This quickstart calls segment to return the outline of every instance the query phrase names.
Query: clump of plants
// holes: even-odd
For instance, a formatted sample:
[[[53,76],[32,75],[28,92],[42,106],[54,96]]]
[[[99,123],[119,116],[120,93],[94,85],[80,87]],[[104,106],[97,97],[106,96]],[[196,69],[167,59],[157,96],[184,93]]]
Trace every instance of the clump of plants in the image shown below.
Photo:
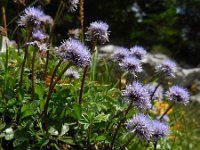
[[[90,150],[94,149],[98,150],[150,149],[160,149],[164,143],[168,143],[167,139],[173,132],[170,128],[171,121],[168,115],[175,104],[189,104],[189,94],[186,88],[171,84],[172,78],[175,78],[176,64],[170,60],[163,61],[160,65],[156,66],[155,71],[151,78],[141,82],[138,77],[142,71],[142,60],[145,56],[147,52],[143,47],[136,45],[129,49],[123,47],[117,48],[108,61],[106,58],[98,59],[98,47],[108,42],[110,33],[108,24],[102,21],[94,21],[88,27],[84,29],[83,24],[83,1],[80,1],[80,20],[81,28],[78,36],[70,37],[57,46],[52,45],[53,34],[58,18],[62,14],[60,9],[67,7],[71,13],[77,9],[78,1],[68,0],[70,1],[62,1],[55,19],[43,12],[41,8],[37,7],[27,7],[17,21],[19,27],[23,36],[24,43],[20,47],[20,51],[7,45],[5,53],[1,53],[0,62],[0,80],[1,82],[0,93],[0,137],[1,149],[62,149],[77,150],[86,149]],[[161,102],[169,105],[162,109],[162,113],[155,113],[158,109],[157,104]],[[113,68],[114,64],[118,65],[120,69],[117,74],[113,72],[119,69]]]

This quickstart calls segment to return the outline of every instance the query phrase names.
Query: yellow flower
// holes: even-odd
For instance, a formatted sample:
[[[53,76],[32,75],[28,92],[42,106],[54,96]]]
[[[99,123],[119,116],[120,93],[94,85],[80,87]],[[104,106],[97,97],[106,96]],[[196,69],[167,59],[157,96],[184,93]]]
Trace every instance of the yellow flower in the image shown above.
[[[170,105],[166,102],[162,101],[156,101],[154,105],[155,107],[155,114],[159,116],[163,114],[164,114],[164,113],[167,109],[169,106]],[[170,109],[167,114],[168,116],[171,112],[172,114],[172,111],[174,110]]]

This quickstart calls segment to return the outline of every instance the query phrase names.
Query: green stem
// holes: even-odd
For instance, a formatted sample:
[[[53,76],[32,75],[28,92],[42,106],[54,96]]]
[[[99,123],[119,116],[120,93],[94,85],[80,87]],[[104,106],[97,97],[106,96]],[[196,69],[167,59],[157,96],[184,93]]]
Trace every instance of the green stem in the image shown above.
[[[120,149],[120,150],[124,150],[125,148],[126,147],[127,147],[129,143],[133,140],[136,135],[136,133],[132,134],[131,136],[127,141]]]
[[[83,76],[81,83],[81,87],[79,95],[79,104],[81,104],[83,100],[82,96],[83,98],[83,92],[85,80],[88,68],[88,66],[85,66]]]
[[[25,48],[24,56],[21,69],[20,76],[19,87],[23,86],[22,85],[23,80],[24,70],[26,62],[26,61],[28,54],[28,50],[29,49]]]
[[[157,141],[155,141],[153,145],[154,145],[154,150],[158,149],[157,148]]]
[[[44,115],[44,117],[45,121],[44,119],[45,123],[45,131],[48,132],[48,107],[51,96],[56,85],[61,78],[62,76],[69,67],[70,65],[70,63],[68,63],[62,71],[57,78],[52,84],[52,85],[49,90],[46,101],[44,108],[44,113],[43,111]],[[53,79],[52,80],[53,82]]]
[[[8,59],[9,55],[9,49],[7,43],[7,41],[5,41],[6,43],[6,55],[5,68],[5,89],[7,89],[7,84],[8,70],[8,61],[9,57]]]
[[[21,88],[23,81],[24,69],[26,64],[26,60],[28,56],[28,45],[26,45],[24,52],[24,56],[23,60],[20,74],[19,87]],[[27,42],[28,42],[30,38],[30,35],[28,29],[27,31],[26,38],[27,36],[26,41]]]
[[[123,122],[125,121],[126,117],[126,116],[132,107],[133,101],[135,100],[132,100],[129,105],[125,112],[124,117],[125,118],[121,119],[119,124],[118,125],[116,130],[115,131],[111,144],[111,146],[110,150],[114,149],[113,148],[114,143],[118,133],[120,129]]]
[[[92,79],[90,80],[94,81],[96,78],[96,72],[97,62],[98,54],[98,50],[95,43],[94,44],[94,49],[93,47],[94,51],[92,58],[91,71],[91,73]]]
[[[35,92],[35,61],[36,53],[36,49],[33,49],[32,63],[32,73],[31,77],[32,85],[32,102],[34,100]]]

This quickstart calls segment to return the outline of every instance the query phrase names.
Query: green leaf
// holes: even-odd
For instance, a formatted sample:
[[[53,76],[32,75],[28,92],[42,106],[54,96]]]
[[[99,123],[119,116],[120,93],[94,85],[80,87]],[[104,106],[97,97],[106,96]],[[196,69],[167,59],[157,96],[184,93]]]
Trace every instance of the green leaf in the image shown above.
[[[15,92],[14,91],[10,89],[6,89],[4,92],[4,97],[8,99],[11,99],[15,97]]]
[[[36,145],[36,147],[42,147],[48,144],[49,143],[49,139],[46,139],[44,138],[40,140]]]
[[[68,132],[69,130],[69,126],[66,124],[65,123],[62,127],[61,131],[60,136],[62,136]]]
[[[30,104],[31,103],[28,103],[22,106],[21,110],[22,116],[21,114],[21,119],[25,118],[25,117],[33,115],[35,112],[35,111],[39,104],[39,101],[36,100],[34,101]]]
[[[38,96],[40,100],[42,100],[44,95],[44,87],[43,87],[40,85],[36,84],[35,87],[35,92]]]
[[[0,131],[4,129],[6,125],[6,123],[5,122],[1,123],[3,122],[0,122]]]
[[[52,135],[58,135],[58,132],[55,128],[51,127],[50,128],[48,132]]]
[[[101,136],[96,137],[96,141],[102,141],[106,140],[106,136],[101,135]]]
[[[72,137],[68,136],[60,138],[57,139],[67,144],[75,145],[73,144],[75,144]]]
[[[81,105],[77,104],[75,104],[73,105],[72,116],[75,117],[73,118],[77,120],[81,119],[82,113],[82,109]]]
[[[29,109],[24,112],[22,114],[20,119],[22,119],[26,117],[30,116],[34,114],[34,110],[31,110]]]
[[[54,143],[52,143],[51,146],[54,146],[56,150],[60,150],[60,148]]]

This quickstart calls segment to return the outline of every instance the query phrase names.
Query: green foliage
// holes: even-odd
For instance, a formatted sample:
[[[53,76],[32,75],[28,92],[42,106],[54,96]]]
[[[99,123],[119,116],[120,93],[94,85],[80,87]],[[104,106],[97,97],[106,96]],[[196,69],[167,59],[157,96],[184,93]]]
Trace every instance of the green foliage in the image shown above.
[[[122,79],[126,81],[131,80],[127,74],[113,69],[116,65],[110,62],[105,58],[101,60],[98,59],[98,51],[95,46],[95,51],[91,65],[85,75],[83,72],[85,68],[78,68],[74,66],[81,74],[81,78],[76,80],[67,77],[61,74],[67,67],[72,65],[67,61],[61,63],[56,70],[56,65],[59,61],[54,52],[53,46],[49,50],[49,62],[47,72],[45,72],[45,68],[46,56],[42,57],[42,52],[36,51],[35,46],[21,46],[19,51],[15,48],[7,46],[6,52],[0,52],[0,149],[14,149],[18,150],[25,149],[54,149],[58,150],[67,149],[73,150],[88,149],[106,149],[120,149],[125,143],[131,139],[130,143],[124,147],[128,149],[134,149],[138,150],[145,149],[153,149],[153,142],[143,141],[136,137],[133,138],[133,133],[128,133],[126,127],[127,120],[140,111],[137,107],[133,107],[126,113],[129,107],[127,103],[121,98],[121,89],[124,89],[126,85],[122,83]],[[177,106],[169,116],[170,118],[171,134],[168,139],[161,139],[158,143],[158,149],[198,149],[198,144],[194,143],[199,141],[196,134],[200,132],[196,127],[196,121],[198,115],[193,118],[192,113],[188,113],[192,109]],[[159,39],[156,43],[156,46],[165,41],[165,37],[169,37],[169,39],[178,33],[170,27],[175,25],[177,18],[174,18],[164,26],[160,27],[159,22],[167,20],[175,14],[174,3],[169,3],[175,1],[165,2],[166,10],[159,14],[153,14],[144,19],[144,26],[148,25],[156,28],[159,33]],[[142,26],[137,27],[138,32],[131,35],[134,39],[144,36],[144,42],[147,43],[146,32],[142,30]],[[82,102],[79,101],[83,75],[86,77],[84,84]],[[24,42],[28,39],[28,30],[24,29],[20,31]],[[132,1],[123,1],[121,7],[132,4]],[[74,19],[69,16],[65,16],[64,21],[69,22]],[[36,52],[36,62],[32,61],[34,49]],[[122,124],[114,140],[114,136],[120,123]],[[121,13],[118,8],[114,7],[113,11],[117,13]],[[158,115],[151,112],[152,118],[158,117]],[[112,15],[113,19],[118,20],[117,16]],[[153,43],[155,39],[154,36],[149,43]],[[119,17],[127,16],[125,12]],[[35,65],[35,73],[32,68],[33,64]],[[149,33],[155,32],[151,28]],[[116,0],[115,6],[119,6]],[[106,7],[110,7],[110,3],[108,3]],[[27,49],[27,57],[24,56]],[[58,26],[61,20],[58,20]],[[158,4],[162,5],[162,1]],[[52,86],[55,82],[55,87]],[[22,67],[24,71],[22,74]]]

